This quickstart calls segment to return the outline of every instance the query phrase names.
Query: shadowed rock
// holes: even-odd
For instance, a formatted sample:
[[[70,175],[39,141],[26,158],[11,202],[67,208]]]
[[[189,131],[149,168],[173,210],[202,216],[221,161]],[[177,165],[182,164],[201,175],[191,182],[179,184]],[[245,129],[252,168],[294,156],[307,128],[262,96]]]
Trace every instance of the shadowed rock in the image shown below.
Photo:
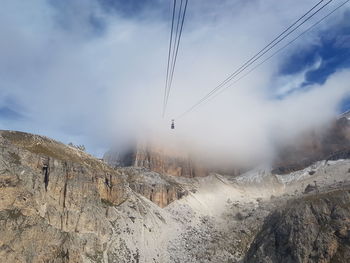
[[[278,157],[275,161],[272,173],[277,174],[284,174],[303,169],[315,162],[322,160],[331,160],[346,159],[350,158],[350,122],[348,118],[344,116],[335,121],[326,133],[322,133],[312,132],[299,139],[299,143],[286,146],[281,149]]]
[[[129,189],[124,176],[104,163],[81,151],[44,137],[18,132],[0,131],[0,221],[0,259],[6,258],[6,262],[83,262],[82,251],[88,251],[84,255],[99,259],[102,248],[102,240],[108,237],[109,224],[105,217],[105,203],[115,206],[120,204],[128,198]],[[110,183],[107,187],[105,183],[105,178],[109,178]]]
[[[262,263],[266,262],[273,263],[295,263],[308,262],[312,263],[327,262],[347,262],[350,257],[350,195],[349,191],[341,191],[339,190],[317,195],[311,195],[288,203],[285,208],[273,212],[266,220],[261,230],[257,235],[246,256],[244,262],[255,263]]]

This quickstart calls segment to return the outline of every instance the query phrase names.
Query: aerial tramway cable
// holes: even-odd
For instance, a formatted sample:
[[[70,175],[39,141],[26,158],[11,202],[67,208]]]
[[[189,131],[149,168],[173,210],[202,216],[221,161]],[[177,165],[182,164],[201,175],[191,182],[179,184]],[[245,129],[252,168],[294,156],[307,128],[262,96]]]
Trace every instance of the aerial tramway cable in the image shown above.
[[[243,75],[228,86],[227,86],[214,95],[213,97],[209,98],[210,101],[227,89],[230,88],[236,83],[247,76],[256,69],[265,63],[284,49],[291,45],[293,43],[305,34],[312,30],[314,28],[326,19],[333,14],[350,1],[350,0],[347,0],[338,6],[330,12],[308,28],[290,41],[286,44],[273,53],[268,57],[255,66]]]
[[[251,58],[241,66],[222,82],[187,110],[178,116],[177,119],[184,117],[186,115],[192,111],[197,107],[206,101],[211,97],[219,90],[221,89],[233,79],[236,77],[268,52],[296,30],[324,8],[334,0],[328,1],[311,14],[310,13],[325,0],[320,1],[290,26],[286,29],[267,45]],[[304,20],[300,24],[296,24],[302,20]],[[309,16],[306,15],[310,14]]]
[[[168,55],[167,70],[164,97],[162,115],[164,119],[169,98],[175,70],[179,47],[183,29],[188,2],[188,0],[181,0],[180,5],[178,9],[178,14],[176,14],[177,4],[176,0],[174,0],[172,16],[172,22],[169,47]],[[176,22],[176,30],[174,35],[174,26]],[[183,9],[183,3],[185,4]]]
[[[170,83],[170,87],[171,87],[173,79],[173,78],[175,67],[178,51],[181,37],[184,23],[185,16],[187,8],[188,0],[185,0],[185,5],[182,17],[181,22],[180,30],[176,47],[175,56],[173,62],[173,67],[171,72]],[[181,9],[181,4],[180,6],[180,11]],[[169,98],[169,94],[168,92],[168,96]]]
[[[167,64],[166,80],[165,87],[163,105],[163,110],[162,108],[163,113],[162,114],[164,118],[165,110],[165,103],[167,95],[167,90],[169,78],[169,70],[171,53],[172,47],[173,31],[175,14],[176,4],[176,0],[174,0],[173,3],[174,3],[173,6],[172,18],[171,29],[169,45],[168,57]]]

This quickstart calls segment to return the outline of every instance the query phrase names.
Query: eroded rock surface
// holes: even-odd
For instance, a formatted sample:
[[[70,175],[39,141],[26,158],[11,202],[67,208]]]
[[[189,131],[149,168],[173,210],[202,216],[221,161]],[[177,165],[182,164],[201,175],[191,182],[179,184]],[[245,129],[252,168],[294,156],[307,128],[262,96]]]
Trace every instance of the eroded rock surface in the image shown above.
[[[346,114],[335,121],[329,129],[325,132],[320,133],[316,131],[307,133],[299,139],[298,143],[292,145],[288,145],[280,149],[280,153],[275,161],[273,173],[280,174],[284,174],[303,169],[315,162],[322,160],[331,160],[346,159],[350,158],[350,121]]]
[[[132,168],[114,169],[85,153],[44,137],[21,133],[2,131],[0,135],[0,262],[89,262],[122,262],[153,262],[157,263],[176,262],[249,262],[346,262],[349,257],[349,211],[350,195],[348,186],[350,181],[350,160],[323,161],[293,173],[276,175],[266,170],[253,170],[234,178],[217,174],[202,177],[188,178],[163,175],[143,168]],[[314,186],[312,190],[305,192],[307,185]]]
[[[103,162],[81,151],[45,137],[18,132],[0,131],[0,262],[59,262],[75,263],[80,262],[116,262],[120,263],[139,262],[170,262],[167,246],[172,228],[178,226],[173,217],[160,208],[179,198],[183,190],[182,186],[166,176],[140,169],[113,169]]]
[[[127,175],[127,180],[131,189],[138,193],[142,195],[162,208],[165,207],[174,201],[179,199],[186,195],[187,195],[188,191],[179,183],[175,181],[172,177],[153,172],[143,168],[134,168],[130,167],[130,168],[119,169],[122,173]]]
[[[110,151],[105,154],[103,159],[110,165],[113,167],[126,167],[131,166],[141,168],[145,168],[161,174],[191,178],[201,176],[205,176],[209,174],[209,170],[201,168],[203,165],[194,160],[193,161],[187,152],[183,151],[179,151],[162,148],[151,143],[140,143],[129,148],[123,149],[123,151]]]
[[[291,201],[284,207],[274,212],[266,218],[265,222],[250,248],[244,262],[277,262],[295,263],[302,262],[346,262],[350,257],[350,190],[337,190],[320,194],[315,194]]]
[[[17,132],[1,131],[0,136],[0,253],[1,262],[81,262],[86,261],[90,258],[97,262],[103,258],[104,247],[112,236],[112,229],[106,215],[106,208],[119,205],[127,200],[130,190],[127,185],[125,176],[85,153],[44,137]]]

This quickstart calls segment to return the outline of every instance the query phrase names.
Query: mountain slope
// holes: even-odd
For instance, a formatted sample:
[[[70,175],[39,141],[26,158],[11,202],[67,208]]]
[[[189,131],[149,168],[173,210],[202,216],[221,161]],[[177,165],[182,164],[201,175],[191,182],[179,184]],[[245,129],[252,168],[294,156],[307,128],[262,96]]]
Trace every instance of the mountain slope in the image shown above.
[[[350,257],[350,188],[349,185],[342,190],[338,190],[309,196],[294,200],[281,209],[279,209],[266,218],[265,222],[250,248],[244,262],[254,263],[255,262],[284,262],[288,263],[315,262],[343,262]]]
[[[277,174],[289,173],[295,171],[303,169],[318,161],[325,160],[335,160],[339,159],[350,158],[350,120],[346,117],[339,117],[325,132],[316,131],[310,132],[299,138],[299,140],[291,145],[286,146],[281,148],[279,154],[274,163],[273,172]]]
[[[81,151],[44,137],[16,132],[0,131],[0,262],[90,262],[146,262],[164,263],[169,262],[240,262],[245,259],[249,262],[260,262],[266,258],[278,258],[279,262],[288,262],[288,248],[296,247],[293,258],[303,258],[309,252],[322,262],[338,259],[344,263],[349,249],[347,245],[348,210],[348,189],[342,186],[350,184],[350,160],[322,161],[300,171],[283,175],[276,175],[267,170],[253,170],[236,177],[213,174],[206,177],[187,178],[161,175],[145,169],[133,168],[113,169],[104,163]],[[287,246],[272,247],[276,244],[265,244],[265,235],[270,241],[279,236],[279,243]],[[291,236],[292,231],[281,234],[276,230],[280,224],[286,229],[292,229],[296,235]],[[322,243],[315,248],[310,245],[315,239]],[[301,239],[292,239],[296,237],[310,236],[310,240]],[[339,195],[327,195],[341,190]],[[309,227],[311,234],[304,231]],[[299,249],[299,242],[305,249]],[[318,230],[321,236],[314,235]],[[305,226],[311,222],[313,227]],[[298,221],[295,217],[303,219]]]

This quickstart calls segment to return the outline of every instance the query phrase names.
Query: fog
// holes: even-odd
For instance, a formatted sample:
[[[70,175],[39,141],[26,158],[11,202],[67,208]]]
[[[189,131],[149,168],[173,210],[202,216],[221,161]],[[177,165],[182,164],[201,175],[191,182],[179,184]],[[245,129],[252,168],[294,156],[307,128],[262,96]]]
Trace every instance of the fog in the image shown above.
[[[307,130],[324,129],[339,112],[339,105],[350,93],[350,71],[346,69],[335,70],[324,84],[313,84],[301,89],[307,71],[319,67],[322,59],[294,74],[282,75],[278,70],[289,54],[305,50],[319,41],[320,33],[342,21],[346,8],[306,36],[212,100],[180,119],[176,118],[200,99],[314,4],[314,1],[273,0],[221,1],[190,0],[166,116],[162,118],[161,113],[163,100],[170,26],[168,1],[146,1],[141,10],[127,13],[101,5],[102,0],[44,1],[3,0],[0,12],[0,84],[1,90],[0,107],[17,112],[14,118],[0,118],[0,128],[20,130],[49,136],[67,143],[85,144],[89,152],[98,156],[114,145],[136,138],[149,138],[164,146],[190,150],[211,160],[224,159],[236,162],[267,161],[272,159],[279,145],[292,142]],[[170,121],[175,118],[176,130],[170,130]]]

